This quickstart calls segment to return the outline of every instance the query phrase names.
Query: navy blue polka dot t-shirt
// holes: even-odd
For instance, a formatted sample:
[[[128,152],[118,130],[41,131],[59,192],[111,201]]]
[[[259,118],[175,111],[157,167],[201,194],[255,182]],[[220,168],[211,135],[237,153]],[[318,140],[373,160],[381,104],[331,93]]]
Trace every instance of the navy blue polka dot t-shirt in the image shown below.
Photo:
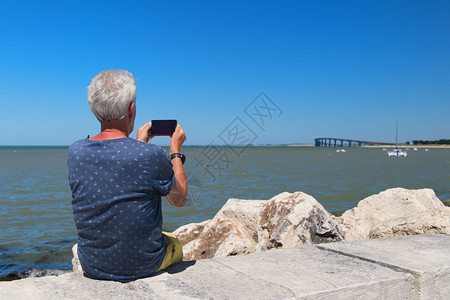
[[[150,276],[159,268],[164,258],[166,247],[162,232],[161,196],[166,196],[171,190],[174,180],[172,165],[165,151],[160,147],[134,140],[130,137],[120,139],[96,141],[86,139],[80,140],[71,145],[68,151],[68,174],[72,195],[73,214],[78,233],[78,255],[84,272],[91,277],[104,280],[129,281]]]

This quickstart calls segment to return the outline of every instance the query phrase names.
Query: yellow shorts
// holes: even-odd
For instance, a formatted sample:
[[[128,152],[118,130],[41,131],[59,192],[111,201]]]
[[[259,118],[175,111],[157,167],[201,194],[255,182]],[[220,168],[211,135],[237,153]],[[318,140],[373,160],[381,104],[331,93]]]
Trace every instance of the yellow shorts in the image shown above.
[[[171,233],[166,232],[162,232],[166,243],[167,248],[165,256],[163,261],[160,267],[157,271],[158,272],[172,265],[181,261],[183,257],[182,247],[181,243],[175,235]]]

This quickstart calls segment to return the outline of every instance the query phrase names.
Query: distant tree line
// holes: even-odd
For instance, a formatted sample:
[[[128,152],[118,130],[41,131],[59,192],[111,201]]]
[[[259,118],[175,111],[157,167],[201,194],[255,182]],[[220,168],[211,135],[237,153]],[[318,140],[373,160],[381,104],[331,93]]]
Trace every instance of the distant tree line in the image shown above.
[[[413,145],[425,145],[432,144],[449,145],[450,143],[450,139],[441,139],[439,140],[430,141],[428,140],[414,140],[412,141]],[[409,143],[410,142],[406,143],[409,144]]]

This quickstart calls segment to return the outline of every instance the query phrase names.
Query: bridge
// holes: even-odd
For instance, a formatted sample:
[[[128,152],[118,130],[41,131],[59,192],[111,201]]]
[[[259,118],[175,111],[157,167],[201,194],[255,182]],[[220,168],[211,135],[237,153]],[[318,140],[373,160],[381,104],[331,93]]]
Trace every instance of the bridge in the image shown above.
[[[326,147],[335,146],[333,147],[341,146],[339,147],[347,146],[351,147],[352,145],[356,146],[371,145],[396,145],[393,143],[376,142],[370,141],[356,140],[352,139],[334,138],[318,137],[320,138],[315,138],[315,146],[318,147],[324,146]]]

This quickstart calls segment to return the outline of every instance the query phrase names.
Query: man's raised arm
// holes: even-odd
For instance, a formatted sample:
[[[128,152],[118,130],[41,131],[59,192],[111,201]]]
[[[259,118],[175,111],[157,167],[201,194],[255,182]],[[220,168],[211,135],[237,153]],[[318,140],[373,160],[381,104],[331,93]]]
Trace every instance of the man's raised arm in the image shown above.
[[[175,180],[171,191],[166,197],[171,204],[177,207],[181,207],[185,205],[187,201],[187,196],[188,188],[185,173],[183,166],[182,160],[179,156],[172,159],[173,169],[175,176]],[[170,144],[170,154],[180,153],[181,147],[186,139],[185,133],[180,124],[176,128],[172,136]]]

